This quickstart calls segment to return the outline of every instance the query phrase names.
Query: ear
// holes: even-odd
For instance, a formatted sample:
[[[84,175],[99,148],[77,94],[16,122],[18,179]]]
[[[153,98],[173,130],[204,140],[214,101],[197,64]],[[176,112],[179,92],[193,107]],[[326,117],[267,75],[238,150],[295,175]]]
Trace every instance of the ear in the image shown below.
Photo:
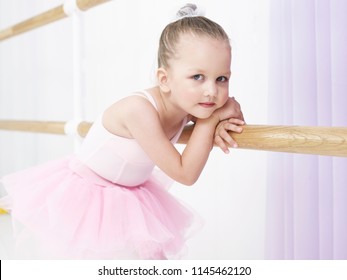
[[[157,69],[157,77],[159,85],[160,88],[162,92],[170,92],[170,89],[168,81],[168,73],[166,69],[161,67]]]

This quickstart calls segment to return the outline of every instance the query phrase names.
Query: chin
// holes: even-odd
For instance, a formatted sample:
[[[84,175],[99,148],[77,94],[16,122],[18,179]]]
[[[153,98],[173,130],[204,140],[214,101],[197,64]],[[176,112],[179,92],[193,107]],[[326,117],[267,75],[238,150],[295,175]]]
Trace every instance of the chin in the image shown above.
[[[205,119],[209,118],[212,114],[212,113],[208,114],[194,114],[193,116],[199,119]]]

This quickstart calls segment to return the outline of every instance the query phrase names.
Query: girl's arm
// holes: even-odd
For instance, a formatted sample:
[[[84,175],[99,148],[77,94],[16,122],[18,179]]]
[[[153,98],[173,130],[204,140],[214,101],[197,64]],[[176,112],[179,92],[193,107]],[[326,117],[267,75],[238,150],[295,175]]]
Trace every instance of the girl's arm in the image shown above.
[[[143,98],[137,98],[136,102],[133,102],[125,120],[125,125],[133,138],[134,138],[158,167],[170,177],[174,180],[185,185],[191,185],[195,183],[199,176],[208,158],[213,142],[214,129],[220,119],[214,116],[204,120],[198,120],[196,123],[190,139],[181,155],[169,140],[163,129],[157,112],[149,102]]]
[[[226,118],[231,114],[227,112],[228,105],[223,106],[224,109],[219,109],[210,117],[206,119],[197,119],[195,127],[187,144],[182,154],[180,154],[169,140],[163,129],[157,112],[148,101],[141,97],[139,98],[134,98],[129,106],[125,105],[122,109],[125,117],[123,123],[131,135],[139,144],[158,167],[169,176],[176,181],[186,185],[193,185],[199,177],[205,165],[213,145],[215,129],[220,120]]]

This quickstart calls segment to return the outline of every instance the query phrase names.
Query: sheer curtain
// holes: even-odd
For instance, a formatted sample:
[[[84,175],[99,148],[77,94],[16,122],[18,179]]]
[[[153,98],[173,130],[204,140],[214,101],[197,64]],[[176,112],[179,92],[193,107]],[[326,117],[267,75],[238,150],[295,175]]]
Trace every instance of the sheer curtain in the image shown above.
[[[275,124],[326,126],[347,126],[347,28],[347,0],[271,0],[270,5],[269,106],[269,122]],[[347,259],[347,158],[281,154],[270,153],[268,164],[268,177],[265,255],[267,259]]]

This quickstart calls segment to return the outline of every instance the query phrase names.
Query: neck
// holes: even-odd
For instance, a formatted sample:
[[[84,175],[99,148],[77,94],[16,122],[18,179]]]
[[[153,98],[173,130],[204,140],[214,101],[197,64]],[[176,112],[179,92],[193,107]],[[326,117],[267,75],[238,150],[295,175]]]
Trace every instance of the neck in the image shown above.
[[[160,91],[159,87],[155,87],[148,90],[152,95],[156,101],[158,107],[159,115],[160,118],[162,123],[164,127],[172,128],[181,125],[183,120],[188,114],[180,108],[175,105],[171,100],[170,97],[170,93],[165,93],[161,91]]]

